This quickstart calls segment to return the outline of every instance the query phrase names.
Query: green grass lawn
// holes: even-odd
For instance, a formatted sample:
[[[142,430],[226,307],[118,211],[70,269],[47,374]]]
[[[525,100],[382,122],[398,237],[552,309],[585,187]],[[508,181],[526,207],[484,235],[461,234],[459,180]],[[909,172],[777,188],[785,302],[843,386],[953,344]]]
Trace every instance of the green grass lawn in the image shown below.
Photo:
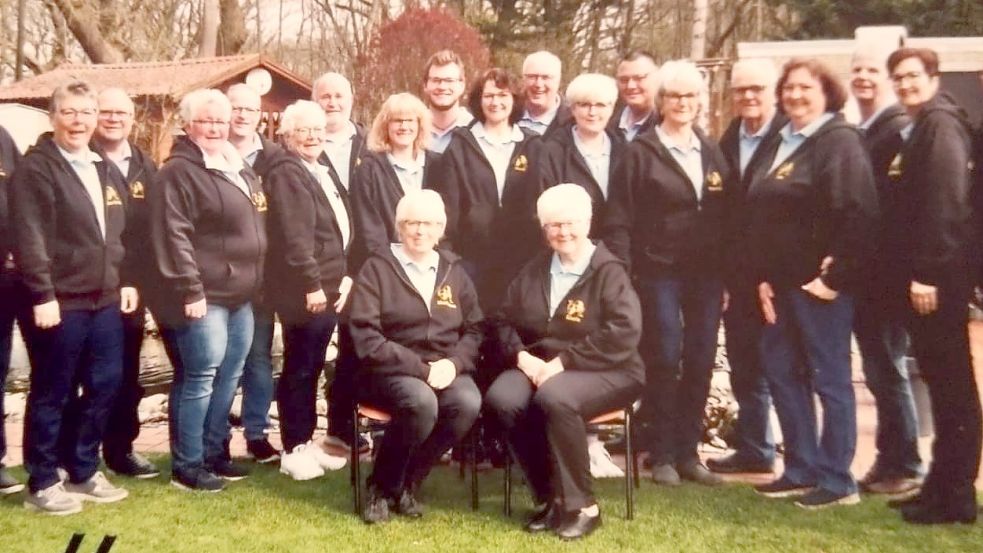
[[[446,551],[458,553],[485,551],[516,553],[556,551],[638,552],[819,552],[892,551],[983,552],[983,526],[915,527],[906,524],[880,500],[866,499],[860,506],[836,508],[818,513],[802,511],[789,502],[761,499],[748,486],[732,485],[713,490],[687,485],[674,489],[657,488],[646,480],[638,493],[635,521],[625,521],[622,479],[607,480],[597,484],[605,523],[598,533],[578,543],[564,544],[550,535],[528,536],[520,525],[530,506],[521,485],[515,494],[512,520],[502,516],[501,471],[481,473],[481,511],[470,511],[467,486],[449,467],[438,468],[423,489],[427,512],[422,520],[396,519],[385,525],[368,527],[352,514],[347,468],[311,482],[295,482],[277,473],[276,467],[257,467],[251,477],[218,494],[189,493],[172,487],[162,478],[149,481],[113,479],[130,489],[129,499],[112,505],[87,504],[82,514],[57,518],[28,512],[21,505],[22,495],[0,500],[0,553],[62,553],[73,531],[88,534],[80,552],[93,552],[104,533],[119,536],[112,553],[150,552],[159,553],[341,552],[352,551],[404,553]]]

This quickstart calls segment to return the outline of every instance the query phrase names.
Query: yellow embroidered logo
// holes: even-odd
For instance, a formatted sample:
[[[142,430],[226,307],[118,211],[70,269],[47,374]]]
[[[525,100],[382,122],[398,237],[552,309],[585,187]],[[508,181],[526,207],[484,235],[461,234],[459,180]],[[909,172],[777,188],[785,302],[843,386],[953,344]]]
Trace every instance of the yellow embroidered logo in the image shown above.
[[[776,180],[783,180],[789,176],[793,172],[794,168],[794,162],[785,162],[776,169],[775,176]]]
[[[892,178],[896,178],[901,177],[902,173],[902,158],[899,152],[893,159],[889,166],[887,173],[888,177]]]
[[[257,212],[265,212],[268,208],[268,204],[266,195],[261,191],[257,191],[252,194],[252,201],[256,208]]]
[[[528,167],[528,160],[524,154],[520,154],[516,159],[514,165],[514,170],[520,172],[525,172]]]
[[[574,300],[572,299],[567,301],[567,308],[565,316],[566,320],[579,323],[583,321],[586,309],[583,301],[578,299]]]
[[[458,308],[457,307],[453,299],[452,290],[450,285],[443,285],[438,289],[436,293],[437,305],[454,309]]]
[[[121,206],[122,202],[120,197],[117,191],[114,187],[110,186],[105,186],[105,204],[107,207],[112,206]]]
[[[719,191],[723,189],[723,181],[721,176],[719,172],[713,170],[707,177],[707,186],[709,191]]]
[[[143,183],[139,181],[136,181],[129,186],[131,198],[136,199],[145,199],[145,191]]]

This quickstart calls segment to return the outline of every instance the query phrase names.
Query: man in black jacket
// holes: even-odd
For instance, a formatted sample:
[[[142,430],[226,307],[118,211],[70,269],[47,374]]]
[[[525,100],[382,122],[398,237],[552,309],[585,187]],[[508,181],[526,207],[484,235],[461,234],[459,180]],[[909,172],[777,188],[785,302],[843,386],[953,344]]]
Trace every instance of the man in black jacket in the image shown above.
[[[904,140],[897,169],[900,173],[899,219],[905,223],[898,230],[898,254],[904,267],[911,308],[909,330],[919,368],[929,388],[935,433],[931,465],[919,495],[903,504],[902,513],[905,521],[926,524],[976,521],[977,509],[974,484],[980,463],[981,433],[981,408],[971,360],[967,329],[967,304],[974,284],[972,271],[976,268],[973,217],[970,195],[973,173],[971,131],[964,112],[945,94],[939,91],[939,61],[936,53],[928,49],[901,48],[888,57],[888,66],[899,101],[914,122],[900,131]]]
[[[15,256],[33,305],[32,346],[36,346],[37,358],[32,370],[28,410],[25,459],[30,477],[30,492],[24,503],[27,508],[53,514],[69,514],[81,511],[80,499],[104,503],[125,499],[127,491],[112,485],[98,470],[98,450],[122,373],[123,333],[120,311],[133,312],[138,304],[136,289],[129,286],[131,277],[120,267],[124,256],[123,234],[127,193],[118,173],[88,147],[98,117],[94,91],[85,83],[76,81],[57,87],[52,96],[50,115],[54,133],[40,137],[38,144],[28,152],[13,178],[10,197]],[[68,459],[59,459],[58,441],[65,405],[80,383],[82,390],[74,446]],[[69,480],[63,484],[57,473],[59,460],[65,464]]]
[[[558,92],[561,80],[562,62],[556,55],[544,50],[532,53],[525,58],[522,67],[522,75],[525,99],[524,106],[525,110],[518,122],[519,126],[545,138],[549,138],[561,128],[566,128],[572,119],[570,109],[563,101]]]
[[[620,134],[628,142],[651,129],[657,122],[658,116],[655,112],[655,99],[658,85],[657,78],[658,66],[653,55],[641,50],[634,50],[625,55],[619,62],[616,72],[616,78],[619,89],[621,108],[616,110],[608,125],[609,129]]]
[[[891,167],[903,143],[900,131],[911,122],[904,110],[895,101],[889,82],[885,63],[887,52],[880,53],[873,47],[855,52],[852,61],[850,87],[860,111],[861,121],[858,127],[863,133],[874,173],[882,215],[878,239],[880,246],[876,249],[863,286],[858,289],[854,329],[862,358],[866,384],[874,396],[877,408],[876,457],[874,464],[858,484],[867,492],[894,495],[913,492],[919,486],[922,469],[918,446],[918,428],[915,405],[907,370],[908,335],[905,326],[908,308],[904,267],[897,258],[898,249],[893,243],[899,227],[908,223],[896,218],[900,173]]]
[[[776,111],[775,85],[777,74],[773,62],[761,59],[739,60],[733,67],[730,86],[735,117],[721,139],[720,146],[730,165],[731,182],[726,183],[730,224],[727,281],[729,304],[724,316],[731,385],[739,410],[733,454],[720,458],[707,460],[708,469],[721,473],[772,473],[775,456],[775,444],[770,425],[771,398],[761,364],[758,349],[762,321],[754,276],[746,265],[745,242],[746,225],[741,218],[748,212],[743,204],[748,187],[755,173],[763,169],[762,164],[786,119]]]

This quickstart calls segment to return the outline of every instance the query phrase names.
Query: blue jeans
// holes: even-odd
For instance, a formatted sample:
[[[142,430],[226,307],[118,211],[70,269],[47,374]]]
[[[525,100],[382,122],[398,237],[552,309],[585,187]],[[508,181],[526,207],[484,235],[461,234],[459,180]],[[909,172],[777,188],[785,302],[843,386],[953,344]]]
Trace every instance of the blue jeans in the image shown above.
[[[208,303],[206,315],[200,319],[190,320],[179,326],[162,328],[162,337],[171,342],[171,350],[177,354],[169,403],[171,452],[174,471],[188,472],[199,468],[206,462],[220,459],[225,456],[225,443],[228,433],[228,416],[254,332],[252,306],[248,302],[233,309]]]
[[[749,463],[772,464],[775,458],[776,450],[770,422],[771,396],[760,359],[759,344],[763,320],[754,284],[735,286],[730,289],[729,309],[723,314],[726,336],[726,348],[730,371],[730,380],[733,393],[739,408],[738,418],[735,427],[735,440],[732,446],[738,458]]]
[[[872,301],[858,302],[854,330],[860,350],[867,387],[875,398],[877,413],[876,446],[878,451],[874,467],[886,477],[918,477],[922,472],[922,464],[918,448],[918,427],[916,411],[906,361],[909,340],[905,325],[905,313],[894,316],[884,310],[880,304]]]
[[[274,317],[272,311],[253,305],[254,330],[252,344],[244,364],[241,382],[243,395],[242,402],[242,422],[246,440],[258,440],[265,439],[265,432],[270,424],[268,412],[274,396],[274,385],[272,359],[272,347],[274,331]]]
[[[722,305],[723,284],[719,277],[708,275],[687,275],[683,277],[639,278],[636,284],[643,311],[643,344],[640,349],[647,366],[648,378],[643,401],[649,403],[647,412],[650,416],[651,441],[649,451],[653,464],[687,463],[698,460],[697,448],[702,438],[704,413],[714,362]]]
[[[850,471],[856,447],[856,406],[851,376],[850,349],[853,313],[853,297],[843,292],[833,301],[821,300],[799,289],[777,289],[773,300],[777,315],[777,323],[764,325],[760,346],[763,364],[781,427],[784,440],[785,479],[798,484],[815,486],[839,495],[854,493],[858,489]],[[823,410],[822,435],[818,436],[814,394],[818,395]]]
[[[66,310],[61,312],[61,323],[49,329],[32,329],[32,343],[45,354],[38,356],[31,372],[31,387],[27,407],[25,464],[30,475],[29,486],[32,492],[45,489],[58,482],[57,469],[59,462],[63,462],[72,482],[83,482],[94,476],[99,464],[99,447],[122,376],[123,348],[123,330],[119,302],[96,310]],[[76,416],[64,458],[60,459],[59,440],[66,405],[80,384],[82,389]]]

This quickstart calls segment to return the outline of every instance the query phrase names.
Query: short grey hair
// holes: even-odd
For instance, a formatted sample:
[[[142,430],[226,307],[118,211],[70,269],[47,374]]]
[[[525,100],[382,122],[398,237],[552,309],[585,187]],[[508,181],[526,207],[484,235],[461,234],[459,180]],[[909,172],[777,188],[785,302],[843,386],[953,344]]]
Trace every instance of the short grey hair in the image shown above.
[[[417,219],[424,219],[438,222],[445,226],[447,219],[445,205],[439,193],[429,189],[407,192],[399,201],[396,208],[395,221],[397,226],[407,221]]]
[[[778,79],[778,69],[772,60],[765,58],[745,58],[735,62],[731,71],[731,77],[739,73],[748,72],[754,73],[762,76],[764,81],[763,85],[770,89],[774,88]]]
[[[527,66],[531,63],[538,61],[544,62],[556,70],[556,77],[559,78],[562,76],[562,62],[559,57],[551,52],[545,50],[541,50],[530,54],[524,59],[522,67],[522,73],[525,74]]]
[[[212,104],[216,104],[221,107],[225,114],[226,119],[231,118],[232,108],[230,101],[222,92],[216,89],[197,89],[185,95],[182,99],[179,105],[179,116],[182,122],[183,126],[189,125],[199,109],[206,105]]]
[[[544,225],[553,222],[560,222],[572,220],[581,220],[590,221],[592,217],[592,200],[589,194],[582,186],[571,183],[561,183],[546,189],[537,200],[537,215],[540,223]]]
[[[613,104],[618,100],[618,88],[615,80],[609,76],[597,73],[585,73],[577,76],[570,82],[566,90],[565,99],[568,105],[572,105],[578,102],[603,102]]]
[[[324,127],[326,124],[326,116],[323,109],[315,102],[308,100],[297,100],[286,108],[279,123],[279,127],[277,133],[281,135],[286,135],[292,132],[303,123],[310,123],[316,126]]]
[[[49,105],[49,114],[53,114],[57,112],[60,104],[66,97],[73,96],[87,98],[92,100],[94,109],[98,107],[98,101],[94,88],[86,81],[81,80],[73,80],[62,84],[55,88],[52,94]]]
[[[665,63],[658,71],[658,86],[656,100],[657,107],[661,108],[663,99],[667,89],[676,86],[680,86],[693,89],[696,93],[702,110],[707,87],[702,74],[695,64],[686,60],[672,60]]]
[[[345,83],[353,96],[354,96],[354,89],[349,79],[348,79],[342,74],[335,72],[328,72],[321,75],[313,82],[311,90],[311,100],[317,101],[317,90],[321,84],[331,81],[339,81]]]

